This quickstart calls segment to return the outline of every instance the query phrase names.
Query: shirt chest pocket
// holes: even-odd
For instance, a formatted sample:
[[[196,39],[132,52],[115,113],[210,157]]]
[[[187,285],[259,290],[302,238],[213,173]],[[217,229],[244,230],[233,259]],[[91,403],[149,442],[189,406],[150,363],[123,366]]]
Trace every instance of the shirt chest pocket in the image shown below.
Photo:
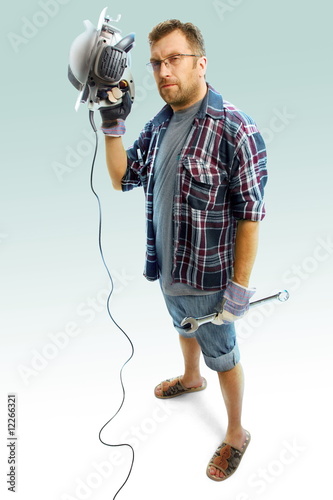
[[[187,157],[182,160],[183,169],[182,186],[181,190],[183,202],[185,202],[193,208],[197,210],[220,210],[225,202],[228,182],[226,172],[219,169],[213,162],[207,162],[201,158]]]

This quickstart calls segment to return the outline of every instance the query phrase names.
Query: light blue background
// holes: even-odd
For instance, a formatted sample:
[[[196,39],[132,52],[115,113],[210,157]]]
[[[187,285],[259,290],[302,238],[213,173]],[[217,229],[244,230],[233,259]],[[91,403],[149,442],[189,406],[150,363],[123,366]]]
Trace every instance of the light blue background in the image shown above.
[[[247,381],[244,418],[255,438],[236,480],[218,486],[208,481],[204,474],[206,463],[223,435],[225,420],[214,374],[203,369],[211,387],[196,399],[175,402],[168,413],[156,405],[151,389],[162,379],[176,375],[182,368],[176,338],[156,284],[148,284],[142,276],[144,253],[144,203],[142,191],[124,195],[112,190],[105,167],[102,133],[95,174],[95,186],[103,202],[103,247],[116,284],[112,307],[115,318],[135,342],[136,354],[124,375],[129,399],[116,425],[107,429],[105,439],[115,443],[121,434],[133,435],[132,426],[142,427],[133,477],[120,498],[131,498],[138,493],[148,499],[190,496],[195,499],[206,497],[239,500],[253,500],[264,488],[266,500],[282,497],[314,498],[329,490],[329,471],[321,445],[332,438],[323,430],[331,423],[327,402],[331,377],[331,295],[329,286],[332,275],[332,135],[331,4],[327,1],[228,0],[224,2],[170,1],[163,3],[130,0],[124,4],[109,5],[109,15],[123,14],[119,25],[123,33],[136,32],[136,46],[132,52],[132,68],[137,90],[136,104],[128,120],[125,143],[129,146],[146,122],[163,104],[144,65],[150,59],[146,33],[159,21],[175,17],[198,24],[204,35],[209,63],[207,79],[227,99],[254,117],[266,138],[269,156],[269,183],[267,187],[267,216],[261,227],[261,244],[253,276],[258,298],[278,289],[290,289],[290,302],[255,315],[238,326]],[[93,149],[87,107],[74,111],[77,94],[67,79],[68,50],[74,38],[82,31],[84,18],[96,22],[105,3],[73,0],[49,3],[20,1],[5,5],[1,15],[2,58],[0,246],[1,368],[0,453],[0,491],[6,493],[6,392],[17,391],[19,400],[18,487],[17,498],[56,499],[80,498],[75,486],[96,471],[92,463],[106,461],[111,452],[98,442],[98,431],[117,408],[121,397],[118,370],[130,353],[128,343],[108,319],[104,305],[109,283],[99,257],[97,242],[97,205],[88,185]],[[126,463],[90,492],[87,498],[111,498],[127,472]],[[305,449],[290,464],[275,465],[285,447],[285,440],[296,441]],[[256,487],[248,481],[262,467],[271,469],[270,480]],[[176,468],[181,485],[161,480]],[[28,21],[36,25],[29,38],[14,38],[27,34]],[[69,170],[60,177],[59,164]],[[313,431],[319,422],[323,435]],[[317,470],[316,453],[322,456]]]

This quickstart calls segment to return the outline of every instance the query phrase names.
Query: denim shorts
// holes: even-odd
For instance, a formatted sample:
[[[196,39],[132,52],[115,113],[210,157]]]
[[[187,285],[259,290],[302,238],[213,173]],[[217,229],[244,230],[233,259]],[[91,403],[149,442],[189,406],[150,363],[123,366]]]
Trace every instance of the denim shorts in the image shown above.
[[[173,325],[180,335],[186,338],[195,337],[200,345],[206,365],[213,370],[219,372],[229,371],[240,361],[240,355],[236,337],[235,327],[233,323],[226,325],[216,325],[209,323],[200,326],[195,333],[187,334],[181,326],[182,320],[186,317],[199,317],[214,313],[218,304],[222,302],[224,290],[216,293],[207,295],[193,295],[171,296],[163,293],[167,308],[173,320]]]

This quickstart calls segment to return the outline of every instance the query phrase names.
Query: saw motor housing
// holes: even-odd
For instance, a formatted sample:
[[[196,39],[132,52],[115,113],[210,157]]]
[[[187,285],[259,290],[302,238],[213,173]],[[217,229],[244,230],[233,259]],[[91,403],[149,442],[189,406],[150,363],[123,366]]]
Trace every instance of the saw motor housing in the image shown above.
[[[102,107],[119,105],[123,92],[129,92],[130,98],[134,102],[135,90],[134,81],[130,69],[131,61],[129,51],[133,48],[136,36],[132,33],[122,38],[121,31],[110,24],[110,18],[106,17],[106,8],[101,13],[97,28],[89,21],[84,21],[85,31],[76,38],[71,45],[69,58],[68,73],[69,80],[79,92],[79,96],[75,108],[78,109],[81,103],[87,102],[90,109],[98,109]],[[115,92],[116,88],[120,89]]]

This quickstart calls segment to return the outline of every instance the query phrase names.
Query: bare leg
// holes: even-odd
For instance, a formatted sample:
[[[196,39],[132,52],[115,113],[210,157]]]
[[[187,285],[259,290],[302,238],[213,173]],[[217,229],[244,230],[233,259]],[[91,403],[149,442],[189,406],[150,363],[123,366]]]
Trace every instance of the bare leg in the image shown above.
[[[228,425],[225,440],[227,443],[238,449],[241,449],[246,439],[246,433],[241,423],[242,406],[244,387],[244,378],[242,366],[238,363],[234,368],[226,372],[220,372],[218,373],[220,385],[226,408],[228,417]],[[210,474],[219,477],[224,477],[223,473],[211,466],[210,470]]]
[[[200,369],[199,365],[200,361],[201,349],[196,339],[194,338],[185,338],[180,335],[180,343],[184,359],[184,363],[185,369],[183,377],[181,377],[181,382],[186,388],[199,387],[201,386],[203,382],[202,377],[200,373]],[[160,385],[156,388],[155,393],[157,395],[161,395],[162,389]]]

